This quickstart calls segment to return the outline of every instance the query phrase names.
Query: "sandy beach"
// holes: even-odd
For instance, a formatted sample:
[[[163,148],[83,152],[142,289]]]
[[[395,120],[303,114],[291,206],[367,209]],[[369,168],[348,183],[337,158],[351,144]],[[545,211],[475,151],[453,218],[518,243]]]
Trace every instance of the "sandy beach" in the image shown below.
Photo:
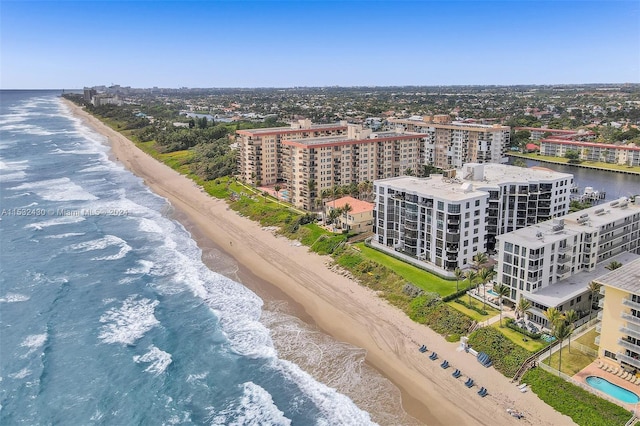
[[[306,247],[296,245],[230,210],[225,201],[212,198],[193,182],[141,151],[129,140],[70,102],[64,101],[73,113],[98,132],[108,138],[114,157],[146,183],[155,193],[168,199],[176,211],[176,216],[192,234],[200,247],[212,244],[229,254],[245,269],[245,273],[265,282],[264,292],[273,286],[296,303],[301,313],[325,332],[338,340],[350,343],[367,351],[367,362],[394,383],[402,392],[404,410],[427,425],[569,425],[574,423],[544,403],[531,392],[521,393],[515,384],[492,368],[484,368],[472,355],[456,350],[459,344],[449,343],[427,327],[414,323],[405,314],[379,298],[370,290],[328,268],[329,257],[310,253]],[[454,369],[459,368],[464,375],[458,379],[451,378],[452,368],[442,369],[439,364],[445,358]],[[435,363],[417,349],[423,344],[440,356]],[[525,415],[519,421],[508,414],[506,409],[516,409]],[[490,394],[483,399],[476,394],[480,386],[487,388]],[[468,376],[478,385],[470,389],[463,385]]]

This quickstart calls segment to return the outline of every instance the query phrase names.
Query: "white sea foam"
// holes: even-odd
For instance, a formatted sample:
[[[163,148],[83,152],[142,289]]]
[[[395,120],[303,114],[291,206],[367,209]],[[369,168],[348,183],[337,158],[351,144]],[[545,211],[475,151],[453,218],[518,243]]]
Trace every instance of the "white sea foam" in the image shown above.
[[[52,235],[46,236],[43,238],[50,239],[60,239],[77,236],[82,236],[86,234],[84,233],[75,233],[71,232],[73,233],[67,233]]]
[[[117,254],[92,258],[92,260],[115,260],[123,258],[132,248],[122,239],[113,235],[106,235],[102,238],[98,239],[74,244],[68,247],[71,250],[79,252],[84,252],[107,249],[109,247],[116,246],[120,248]]]
[[[25,295],[16,293],[6,293],[4,297],[0,298],[0,303],[13,303],[27,301],[30,299],[30,296]]]
[[[47,136],[54,135],[55,132],[48,131],[38,126],[30,124],[6,124],[0,126],[0,130],[5,131],[12,133],[28,134],[32,135],[43,136]]]
[[[0,174],[0,182],[11,182],[23,180],[26,176],[26,174],[23,170],[18,172],[8,173],[4,173]]]
[[[24,368],[19,371],[15,373],[10,374],[7,376],[13,379],[22,379],[30,375],[32,371],[27,368]]]
[[[138,229],[142,232],[152,233],[157,234],[163,234],[165,233],[157,221],[156,221],[143,217],[139,219]]]
[[[25,171],[28,167],[28,160],[12,162],[5,162],[0,159],[0,182],[11,182],[21,180],[27,176]]]
[[[172,362],[172,356],[168,353],[161,350],[155,346],[153,345],[148,347],[148,352],[141,356],[134,356],[133,358],[134,362],[139,363],[151,363],[144,371],[157,375],[163,373],[166,369]]]
[[[208,375],[210,373],[206,372],[202,372],[204,373],[196,374],[189,374],[186,380],[188,382],[186,383],[191,383],[205,379]]]
[[[29,348],[29,350],[23,357],[27,356],[41,348],[46,343],[48,335],[46,334],[28,335],[19,346]]]
[[[41,230],[53,226],[76,223],[84,221],[85,219],[84,217],[74,216],[63,216],[53,219],[44,221],[36,222],[27,225],[23,228],[28,229]]]
[[[99,199],[81,187],[81,186],[73,182],[68,177],[63,178],[53,179],[30,183],[26,183],[10,188],[13,190],[30,190],[34,192],[43,199],[50,201],[63,201],[80,200],[85,201]]]
[[[351,399],[322,383],[315,380],[307,373],[294,363],[284,360],[274,360],[274,368],[278,370],[287,378],[298,385],[301,390],[309,397],[323,414],[325,424],[356,425],[376,425],[371,419],[369,414],[356,406]]]
[[[256,426],[260,425],[287,426],[291,424],[291,420],[287,418],[284,414],[275,404],[271,396],[266,390],[252,382],[243,383],[243,394],[239,402],[232,405],[218,413],[213,413],[211,424],[218,426],[226,425],[229,426]]]
[[[100,322],[104,324],[101,328],[99,339],[105,343],[118,343],[128,345],[132,345],[148,331],[159,324],[159,321],[154,317],[155,307],[160,303],[146,298],[138,299],[138,295],[128,297],[119,308],[114,308],[110,309],[100,317]]]
[[[137,261],[139,267],[135,268],[130,268],[124,273],[129,274],[148,274],[154,266],[154,262],[142,259]]]

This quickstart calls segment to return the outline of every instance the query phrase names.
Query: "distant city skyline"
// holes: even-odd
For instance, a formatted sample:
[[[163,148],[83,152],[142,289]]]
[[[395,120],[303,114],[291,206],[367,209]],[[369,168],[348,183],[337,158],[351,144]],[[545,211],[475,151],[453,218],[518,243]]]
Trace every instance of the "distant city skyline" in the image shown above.
[[[134,87],[269,87],[487,85],[621,83],[640,83],[640,4],[636,1],[451,1],[447,2],[363,1],[299,1],[295,2],[261,1],[195,1],[175,2],[133,1],[117,2],[95,1],[2,1],[0,19],[0,89],[56,89],[115,84]]]

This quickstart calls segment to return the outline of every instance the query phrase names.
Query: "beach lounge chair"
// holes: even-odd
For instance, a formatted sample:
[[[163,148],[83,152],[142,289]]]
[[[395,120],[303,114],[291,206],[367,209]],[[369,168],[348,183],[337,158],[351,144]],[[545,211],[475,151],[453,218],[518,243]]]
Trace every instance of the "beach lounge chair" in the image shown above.
[[[422,345],[419,350],[419,351],[423,353],[427,352],[427,347],[424,345]]]
[[[485,397],[488,393],[487,389],[483,387],[477,392],[481,397]]]
[[[527,386],[527,384],[525,383],[523,383],[519,385],[518,388],[521,389],[526,388]]]
[[[617,376],[622,377],[625,372],[623,369],[621,369],[617,372],[619,373],[616,373]]]
[[[520,387],[519,389],[521,393],[526,393],[528,390],[528,388],[526,384],[525,385],[524,387]]]
[[[429,357],[431,360],[435,360],[439,358],[438,357],[437,353],[433,352],[432,353]]]
[[[445,369],[449,368],[449,364],[447,360],[444,360],[441,364],[440,366],[444,369]]]
[[[459,378],[462,374],[460,370],[458,369],[456,369],[452,374],[453,377],[455,378]]]
[[[473,379],[469,378],[465,383],[465,386],[469,388],[473,387],[474,383]]]

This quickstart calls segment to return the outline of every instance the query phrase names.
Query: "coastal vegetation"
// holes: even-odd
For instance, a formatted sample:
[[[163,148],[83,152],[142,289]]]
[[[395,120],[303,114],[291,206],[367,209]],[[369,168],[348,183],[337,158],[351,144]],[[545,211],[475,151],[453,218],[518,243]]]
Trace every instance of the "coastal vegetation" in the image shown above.
[[[567,415],[577,424],[583,426],[606,426],[623,425],[631,418],[631,413],[618,405],[601,398],[577,386],[539,368],[535,368],[528,371],[522,378],[522,382],[530,385],[532,391],[546,403],[561,413]]]
[[[479,352],[484,352],[489,355],[496,369],[508,377],[512,377],[527,358],[531,356],[531,352],[517,345],[506,336],[499,330],[493,327],[482,327],[469,335],[469,345]]]

